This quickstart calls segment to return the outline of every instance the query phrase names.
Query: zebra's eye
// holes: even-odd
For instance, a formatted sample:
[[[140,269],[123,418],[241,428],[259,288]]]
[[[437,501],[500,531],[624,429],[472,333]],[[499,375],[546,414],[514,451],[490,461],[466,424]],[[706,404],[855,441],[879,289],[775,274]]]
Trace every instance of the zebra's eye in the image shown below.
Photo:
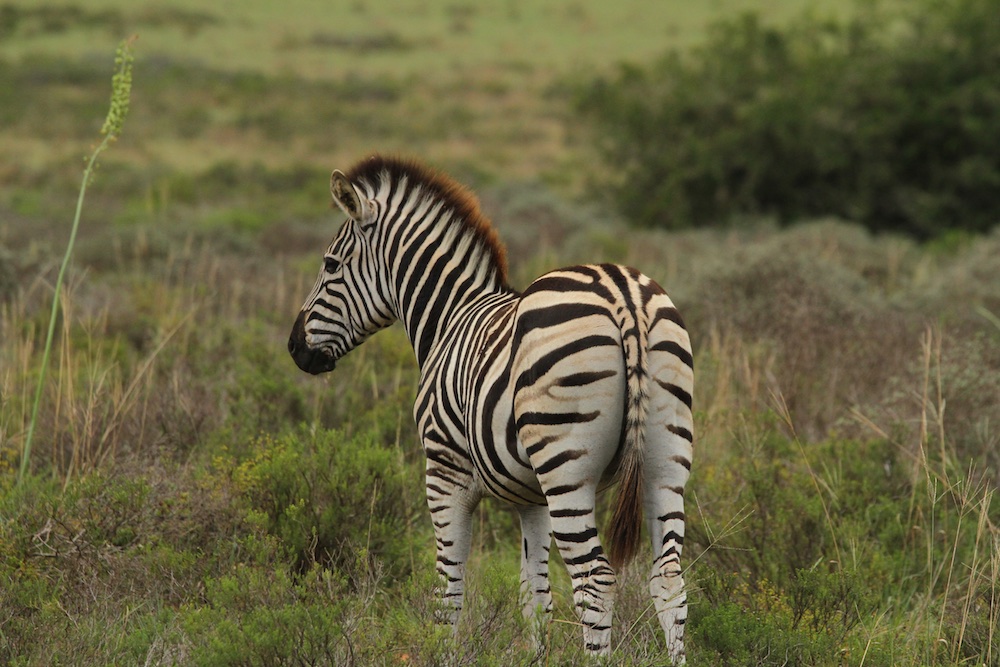
[[[326,273],[331,274],[335,272],[340,266],[340,262],[335,259],[331,257],[325,257],[325,265],[324,269]]]

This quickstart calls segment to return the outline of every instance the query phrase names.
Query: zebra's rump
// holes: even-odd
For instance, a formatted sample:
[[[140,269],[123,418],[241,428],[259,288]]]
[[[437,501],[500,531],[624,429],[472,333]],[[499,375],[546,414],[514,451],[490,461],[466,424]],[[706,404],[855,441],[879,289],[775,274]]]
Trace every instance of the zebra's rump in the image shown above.
[[[522,293],[513,316],[506,320],[507,335],[492,335],[503,347],[486,349],[471,387],[476,394],[469,403],[473,408],[467,418],[470,452],[486,492],[517,504],[548,503],[552,497],[596,481],[601,489],[615,480],[628,427],[629,400],[639,401],[640,377],[648,374],[647,362],[650,328],[657,328],[656,341],[671,341],[683,359],[688,342],[680,320],[662,316],[674,307],[660,286],[636,271],[616,265],[590,265],[565,268],[541,276]],[[672,378],[656,378],[668,384],[685,383]]]

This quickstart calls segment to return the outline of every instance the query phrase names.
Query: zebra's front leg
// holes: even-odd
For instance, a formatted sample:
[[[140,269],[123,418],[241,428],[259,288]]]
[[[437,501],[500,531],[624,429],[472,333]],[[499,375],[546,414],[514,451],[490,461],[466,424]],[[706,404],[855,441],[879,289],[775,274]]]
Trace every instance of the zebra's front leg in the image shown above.
[[[436,570],[443,580],[444,586],[438,591],[441,605],[436,614],[436,622],[456,628],[463,605],[465,565],[470,551],[472,524],[471,517],[480,497],[469,492],[471,479],[456,482],[451,476],[442,477],[441,472],[429,466],[427,472],[427,498],[435,533],[436,549]]]
[[[548,624],[552,609],[552,596],[550,587],[548,566],[551,541],[551,530],[548,506],[526,506],[519,509],[522,537],[521,580],[521,599],[524,617],[529,621],[536,648],[544,646]]]

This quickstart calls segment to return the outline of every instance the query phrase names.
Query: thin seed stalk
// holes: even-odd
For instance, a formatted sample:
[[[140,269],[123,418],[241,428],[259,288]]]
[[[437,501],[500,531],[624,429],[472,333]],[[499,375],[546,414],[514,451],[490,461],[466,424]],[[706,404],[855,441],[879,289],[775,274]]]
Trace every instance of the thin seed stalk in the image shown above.
[[[56,281],[48,327],[29,426],[23,450],[19,473],[19,482],[23,480],[29,465],[32,443],[51,350],[59,308],[59,300],[64,277],[70,261],[78,230],[86,191],[92,171],[101,152],[105,150],[112,139],[111,135],[107,135],[91,156],[85,170],[79,194],[69,240]]]
[[[120,134],[128,112],[131,89],[133,57],[131,51],[133,37],[121,42],[116,50],[115,63],[115,73],[112,79],[112,91],[109,111],[101,130],[102,140],[92,153],[84,171],[69,239],[55,284],[51,311],[33,405],[19,468],[18,483],[22,482],[28,471],[31,451],[54,336],[62,285],[72,254],[79,227],[86,190],[96,166],[99,157]]]

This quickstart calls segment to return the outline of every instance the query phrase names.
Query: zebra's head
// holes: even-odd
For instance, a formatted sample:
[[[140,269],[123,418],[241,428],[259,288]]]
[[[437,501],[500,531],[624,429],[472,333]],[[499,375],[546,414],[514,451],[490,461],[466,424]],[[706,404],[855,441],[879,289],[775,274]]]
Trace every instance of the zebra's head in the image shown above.
[[[379,206],[338,170],[331,175],[331,193],[335,204],[349,216],[326,250],[318,277],[295,322],[288,343],[288,350],[300,370],[315,374],[331,371],[339,359],[375,332],[390,325],[395,319],[385,292],[373,249]]]

